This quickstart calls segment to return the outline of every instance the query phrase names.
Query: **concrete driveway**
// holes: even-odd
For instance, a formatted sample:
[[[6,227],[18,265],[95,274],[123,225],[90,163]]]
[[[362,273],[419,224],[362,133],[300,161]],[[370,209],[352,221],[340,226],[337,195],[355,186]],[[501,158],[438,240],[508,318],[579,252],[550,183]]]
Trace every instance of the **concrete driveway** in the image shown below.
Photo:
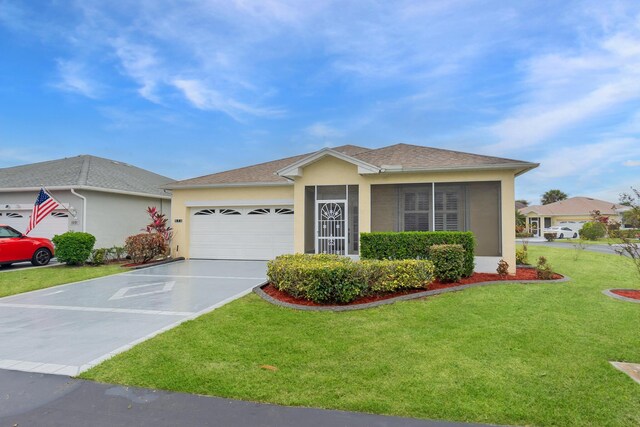
[[[0,369],[67,375],[75,375],[136,344],[249,293],[253,287],[263,282],[266,276],[266,261],[220,261],[188,260],[21,294],[0,299]]]

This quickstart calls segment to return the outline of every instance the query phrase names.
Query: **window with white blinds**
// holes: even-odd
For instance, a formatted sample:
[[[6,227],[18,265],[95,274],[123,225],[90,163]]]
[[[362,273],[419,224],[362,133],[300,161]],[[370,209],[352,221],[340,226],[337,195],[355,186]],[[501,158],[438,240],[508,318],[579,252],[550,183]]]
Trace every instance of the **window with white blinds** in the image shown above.
[[[438,189],[436,188],[434,200],[435,208],[435,231],[463,231],[463,226],[461,223],[462,216],[461,207],[461,195],[459,189]]]
[[[431,219],[431,186],[427,187],[413,189],[409,188],[403,189],[403,198],[402,202],[403,208],[404,231],[429,231]]]

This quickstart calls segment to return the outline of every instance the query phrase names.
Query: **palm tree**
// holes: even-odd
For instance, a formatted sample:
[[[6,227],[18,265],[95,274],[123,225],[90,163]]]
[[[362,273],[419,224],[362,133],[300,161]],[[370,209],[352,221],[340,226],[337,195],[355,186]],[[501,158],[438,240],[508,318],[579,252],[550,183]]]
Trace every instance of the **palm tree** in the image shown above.
[[[541,197],[541,201],[542,205],[545,205],[559,201],[564,200],[568,198],[567,194],[558,189],[553,189],[544,193]]]

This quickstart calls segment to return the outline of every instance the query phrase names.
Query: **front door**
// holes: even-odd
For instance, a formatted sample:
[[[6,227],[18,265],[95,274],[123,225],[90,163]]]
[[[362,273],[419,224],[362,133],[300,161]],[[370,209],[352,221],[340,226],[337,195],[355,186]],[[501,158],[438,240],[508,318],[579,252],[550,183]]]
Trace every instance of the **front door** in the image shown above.
[[[346,200],[334,200],[328,201],[324,200],[317,202],[316,214],[317,214],[316,230],[317,242],[316,249],[317,253],[345,255],[347,239],[346,227],[347,221],[347,205]]]
[[[533,219],[533,217],[530,221],[530,231],[532,235],[536,237],[540,237],[539,230],[539,219],[537,218]]]

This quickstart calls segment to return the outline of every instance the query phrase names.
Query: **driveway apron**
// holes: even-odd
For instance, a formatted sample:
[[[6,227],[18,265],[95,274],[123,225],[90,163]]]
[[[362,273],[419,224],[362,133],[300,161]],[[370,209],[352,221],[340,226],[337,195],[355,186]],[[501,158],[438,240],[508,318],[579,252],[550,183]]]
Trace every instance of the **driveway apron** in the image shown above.
[[[266,261],[255,261],[188,260],[16,295],[0,299],[0,369],[67,375],[75,375],[140,342],[238,298],[250,292],[252,288],[265,280]]]

